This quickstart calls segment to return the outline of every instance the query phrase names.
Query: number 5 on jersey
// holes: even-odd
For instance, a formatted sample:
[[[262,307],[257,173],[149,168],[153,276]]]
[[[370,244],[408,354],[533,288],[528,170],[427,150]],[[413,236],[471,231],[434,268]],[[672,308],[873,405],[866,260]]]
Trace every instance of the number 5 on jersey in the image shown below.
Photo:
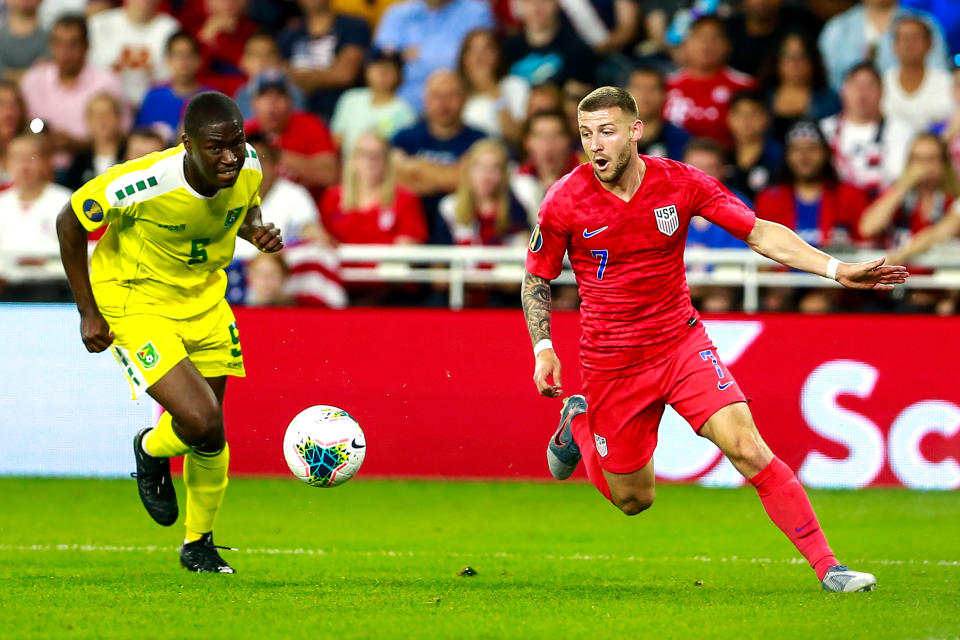
[[[191,256],[187,264],[190,265],[198,264],[206,262],[209,257],[205,248],[210,242],[210,238],[199,238],[191,241]]]
[[[597,279],[602,281],[605,269],[607,264],[609,252],[608,250],[591,250],[592,255],[600,260],[598,267],[597,274]]]

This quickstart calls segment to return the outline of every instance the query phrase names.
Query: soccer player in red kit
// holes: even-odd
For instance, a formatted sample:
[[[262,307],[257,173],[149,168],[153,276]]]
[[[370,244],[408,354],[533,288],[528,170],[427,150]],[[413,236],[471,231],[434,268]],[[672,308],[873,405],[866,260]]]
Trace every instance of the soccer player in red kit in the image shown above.
[[[691,216],[700,215],[743,240],[755,251],[790,267],[833,278],[851,289],[889,289],[909,276],[902,266],[883,266],[883,258],[867,263],[845,264],[808,245],[790,229],[761,219],[712,178],[683,163],[635,154],[642,130],[634,100],[625,90],[602,86],[580,101],[578,114],[581,142],[589,161],[559,180],[545,196],[527,256],[521,299],[536,358],[534,380],[541,395],[561,397],[560,363],[550,343],[550,281],[560,275],[564,254],[568,253],[581,295],[581,362],[585,393],[565,399],[559,427],[548,445],[547,457],[551,472],[558,479],[568,478],[582,459],[591,482],[621,511],[631,516],[651,507],[656,492],[652,458],[664,405],[670,404],[698,434],[713,441],[756,490],[769,517],[809,561],[826,591],[861,591],[874,589],[876,578],[837,563],[803,488],[790,468],[774,456],[757,431],[740,387],[719,357],[690,300],[683,259],[685,239]]]

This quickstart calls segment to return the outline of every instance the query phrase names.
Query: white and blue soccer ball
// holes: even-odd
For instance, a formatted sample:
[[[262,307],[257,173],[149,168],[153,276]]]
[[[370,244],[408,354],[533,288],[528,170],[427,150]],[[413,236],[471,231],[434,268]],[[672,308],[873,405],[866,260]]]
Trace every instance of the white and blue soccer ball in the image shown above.
[[[316,487],[333,487],[344,483],[355,475],[365,458],[366,446],[364,434],[358,422],[343,409],[327,405],[316,405],[303,410],[288,424],[283,443],[284,457],[292,473],[303,482]]]

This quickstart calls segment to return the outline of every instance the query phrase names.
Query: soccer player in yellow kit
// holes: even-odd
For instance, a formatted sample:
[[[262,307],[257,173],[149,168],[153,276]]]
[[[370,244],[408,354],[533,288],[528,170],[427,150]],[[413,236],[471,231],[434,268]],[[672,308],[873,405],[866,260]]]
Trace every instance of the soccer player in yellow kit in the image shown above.
[[[224,431],[222,407],[227,376],[245,376],[236,320],[224,297],[227,284],[223,267],[231,262],[237,235],[266,252],[278,252],[283,246],[279,229],[261,220],[259,191],[262,175],[256,152],[245,140],[242,115],[233,101],[218,92],[203,92],[191,99],[184,111],[182,145],[115,166],[77,190],[56,220],[62,259],[80,314],[82,340],[90,353],[110,348],[128,379],[136,399],[144,390],[166,410],[155,427],[141,430],[134,439],[138,489],[145,508],[160,525],[171,526],[179,516],[168,458],[185,455],[186,537],[180,552],[181,565],[194,572],[235,573],[213,545],[212,528],[226,488],[229,453]],[[94,252],[89,271],[87,261],[87,232],[109,224]]]

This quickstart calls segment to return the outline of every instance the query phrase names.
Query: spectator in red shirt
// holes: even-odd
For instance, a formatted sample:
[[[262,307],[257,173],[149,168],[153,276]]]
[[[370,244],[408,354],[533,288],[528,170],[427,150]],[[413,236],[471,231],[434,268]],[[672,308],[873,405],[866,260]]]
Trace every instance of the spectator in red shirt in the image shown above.
[[[474,143],[465,156],[460,184],[456,192],[445,197],[440,203],[440,213],[448,228],[455,244],[462,245],[524,245],[531,229],[524,209],[511,192],[507,167],[508,155],[506,147],[495,139],[487,138]]]
[[[200,77],[201,81],[229,95],[233,95],[245,80],[240,64],[246,41],[257,32],[258,26],[245,15],[246,4],[245,0],[199,0],[192,3],[191,11],[185,12],[183,25],[193,25],[193,32],[199,41],[204,62],[204,69]]]
[[[254,92],[253,107],[254,117],[245,124],[246,133],[251,134],[261,132],[267,136],[280,151],[280,170],[284,176],[309,187],[326,187],[336,182],[338,170],[337,153],[329,130],[322,120],[307,112],[294,110],[292,104],[292,89],[288,78],[282,73],[266,72],[256,78],[253,83]]]
[[[342,183],[325,190],[320,209],[322,223],[327,232],[339,242],[354,244],[421,244],[427,240],[426,220],[418,197],[411,191],[395,183],[388,143],[374,131],[359,136],[345,170]]]
[[[728,67],[727,62],[732,48],[722,21],[715,16],[703,16],[692,24],[683,46],[684,66],[668,78],[667,84],[668,92],[664,112],[664,118],[694,136],[712,138],[729,148],[733,142],[727,126],[727,114],[729,102],[734,94],[746,89],[754,89],[755,83],[752,78]]]
[[[874,238],[887,248],[898,248],[905,244],[911,237],[941,220],[960,194],[960,182],[952,168],[946,144],[934,134],[924,133],[915,138],[909,152],[907,166],[901,177],[864,211],[859,227],[860,232],[866,237]]]

